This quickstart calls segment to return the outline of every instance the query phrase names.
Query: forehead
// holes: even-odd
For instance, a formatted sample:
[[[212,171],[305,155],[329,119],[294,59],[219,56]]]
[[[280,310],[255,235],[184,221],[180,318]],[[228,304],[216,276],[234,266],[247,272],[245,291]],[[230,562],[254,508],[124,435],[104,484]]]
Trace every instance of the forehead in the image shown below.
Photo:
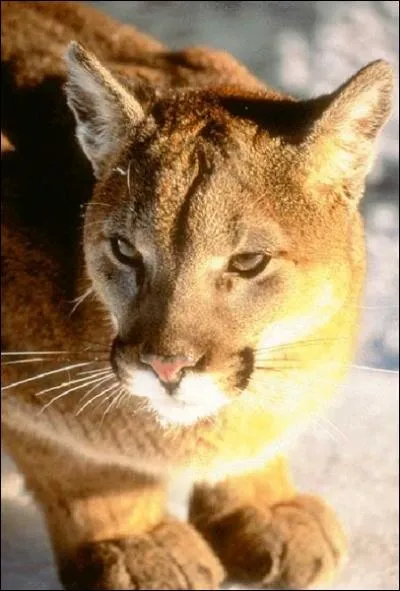
[[[265,140],[262,151],[254,144],[255,131],[252,127],[214,119],[200,121],[195,117],[187,118],[171,132],[158,128],[151,140],[139,150],[134,148],[138,158],[134,157],[131,164],[131,177],[133,189],[134,209],[136,213],[135,225],[140,234],[151,235],[160,247],[171,252],[195,247],[200,243],[202,247],[215,254],[234,249],[250,235],[256,242],[263,233],[263,226],[274,234],[272,199],[273,188],[268,179],[266,160],[274,161],[275,142]]]

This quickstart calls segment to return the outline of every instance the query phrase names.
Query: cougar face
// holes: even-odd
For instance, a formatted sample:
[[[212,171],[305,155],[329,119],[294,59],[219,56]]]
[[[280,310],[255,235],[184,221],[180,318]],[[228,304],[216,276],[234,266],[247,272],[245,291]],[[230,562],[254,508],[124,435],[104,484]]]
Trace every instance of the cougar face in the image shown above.
[[[67,91],[69,103],[77,119],[77,134],[99,180],[86,212],[84,242],[87,270],[95,289],[113,318],[116,332],[111,349],[111,365],[128,393],[144,399],[162,423],[188,424],[216,413],[221,407],[255,389],[265,396],[290,375],[290,367],[280,371],[279,361],[287,358],[287,347],[304,340],[341,310],[351,288],[352,258],[349,253],[363,171],[353,144],[359,133],[359,118],[366,120],[368,108],[345,108],[340,99],[346,92],[306,102],[240,94],[236,89],[183,90],[154,97],[144,105],[91,56],[76,45],[70,51],[70,75]],[[374,97],[368,93],[363,102],[372,110]]]

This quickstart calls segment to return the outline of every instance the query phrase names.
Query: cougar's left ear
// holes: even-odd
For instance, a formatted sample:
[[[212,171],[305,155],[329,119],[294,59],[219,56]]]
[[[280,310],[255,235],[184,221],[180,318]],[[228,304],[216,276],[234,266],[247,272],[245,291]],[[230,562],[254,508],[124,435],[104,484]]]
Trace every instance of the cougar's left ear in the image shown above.
[[[75,117],[77,125],[76,130],[77,137],[84,152],[92,164],[96,178],[101,177],[104,172],[107,162],[117,150],[121,141],[129,129],[138,124],[144,116],[142,107],[138,100],[116,80],[114,76],[91,54],[78,44],[73,41],[69,46],[66,58],[68,73],[66,87],[67,102]]]
[[[310,182],[318,184],[342,186],[346,196],[356,203],[362,194],[365,178],[371,167],[375,151],[375,140],[390,114],[392,105],[394,80],[391,66],[385,61],[380,60],[371,63],[362,69],[332,94],[315,100],[316,109],[321,111],[311,127],[307,139],[307,148],[309,162]]]

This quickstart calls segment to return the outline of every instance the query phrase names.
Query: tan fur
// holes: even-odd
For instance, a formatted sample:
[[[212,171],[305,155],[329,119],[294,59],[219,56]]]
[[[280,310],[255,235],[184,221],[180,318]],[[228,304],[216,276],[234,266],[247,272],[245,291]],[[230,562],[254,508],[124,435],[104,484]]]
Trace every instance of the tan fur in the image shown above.
[[[375,139],[390,111],[392,75],[384,61],[371,64],[331,95],[301,102],[266,88],[229,55],[201,47],[173,53],[146,36],[75,2],[2,2],[2,203],[2,258],[3,442],[23,473],[46,518],[63,584],[67,589],[215,589],[227,575],[257,584],[304,588],[332,578],[345,553],[344,535],[331,510],[318,498],[297,494],[282,456],[285,443],[304,427],[332,394],[348,368],[354,346],[364,271],[364,233],[357,207],[373,152]],[[167,397],[140,357],[144,350],[163,356],[185,355],[201,361],[183,377],[178,393],[183,403]],[[165,496],[170,479],[191,478],[194,483],[188,525],[166,515]],[[234,254],[267,251],[272,258],[266,270],[250,280],[237,276],[226,267]],[[143,280],[139,258],[130,272],[111,254],[109,238],[117,232],[132,243],[144,262]],[[86,383],[83,372],[110,367],[110,356],[118,377],[100,374]],[[60,353],[13,356],[16,351]],[[125,389],[124,397],[116,399],[117,383]],[[92,164],[96,182],[81,147]],[[188,415],[187,397],[194,403]]]

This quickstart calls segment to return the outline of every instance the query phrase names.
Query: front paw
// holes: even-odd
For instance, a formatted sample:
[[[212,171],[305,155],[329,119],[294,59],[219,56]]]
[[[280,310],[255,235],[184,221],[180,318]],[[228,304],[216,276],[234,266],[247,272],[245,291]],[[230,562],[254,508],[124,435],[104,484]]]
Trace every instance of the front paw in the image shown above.
[[[87,590],[174,589],[178,590],[195,589],[218,589],[224,577],[223,568],[207,544],[192,527],[172,518],[164,521],[148,533],[119,540],[109,540],[88,544],[80,548],[73,558],[66,562],[60,561],[60,577],[65,589],[78,590]]]
[[[192,521],[210,543],[226,568],[230,577],[266,588],[303,589],[331,581],[334,576],[346,553],[346,541],[341,527],[333,511],[321,500],[313,496],[299,495],[290,501],[275,505],[269,508],[263,507],[244,506],[208,522],[202,514],[197,521],[195,510],[192,514]]]

